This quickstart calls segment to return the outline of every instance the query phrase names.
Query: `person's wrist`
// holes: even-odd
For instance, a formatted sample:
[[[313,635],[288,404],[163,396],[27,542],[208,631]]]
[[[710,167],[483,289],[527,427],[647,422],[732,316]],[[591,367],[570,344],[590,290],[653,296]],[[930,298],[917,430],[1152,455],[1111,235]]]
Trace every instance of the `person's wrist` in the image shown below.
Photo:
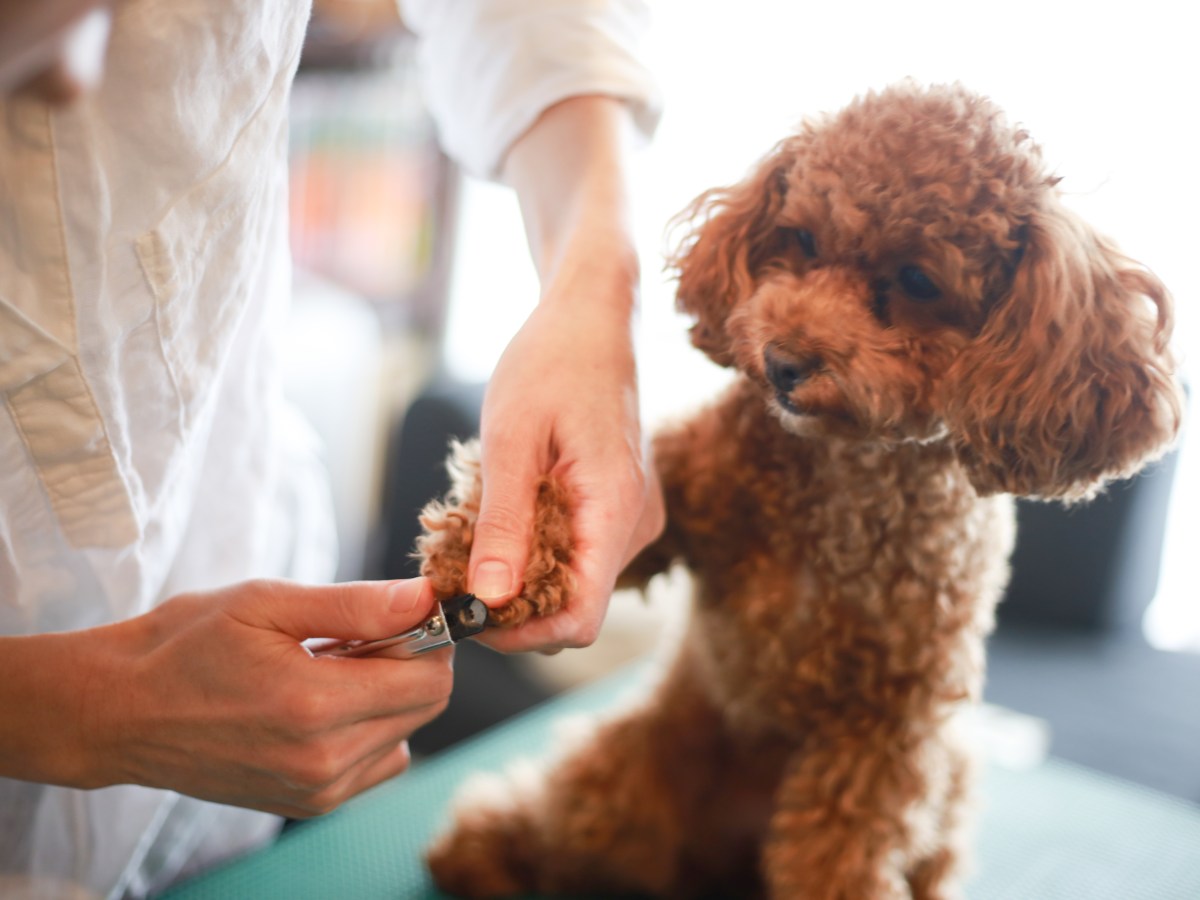
[[[534,261],[544,285],[550,283],[557,271],[573,256],[590,251],[598,259],[621,259],[628,269],[632,247],[627,176],[627,163],[632,125],[628,109],[624,103],[608,96],[571,96],[547,110],[511,148],[504,169],[504,178],[517,192]],[[624,251],[614,256],[615,247]]]
[[[70,695],[64,698],[70,714],[69,725],[59,761],[66,783],[90,789],[135,781],[124,747],[129,746],[133,724],[128,713],[138,705],[134,694],[137,681],[135,673],[138,662],[148,650],[149,627],[145,616],[63,636],[73,645],[67,650],[78,662],[78,680]]]
[[[120,781],[110,769],[111,757],[104,751],[95,723],[110,716],[95,707],[123,703],[110,676],[113,649],[107,636],[117,625],[90,629],[7,638],[2,643],[3,662],[0,704],[6,711],[0,734],[0,774],[19,779],[82,788],[102,787]]]
[[[581,304],[614,313],[619,319],[626,320],[636,309],[639,295],[640,263],[634,243],[626,230],[616,225],[597,225],[578,228],[567,237],[554,262],[543,267],[542,290],[538,304],[547,305],[565,304],[577,307]]]

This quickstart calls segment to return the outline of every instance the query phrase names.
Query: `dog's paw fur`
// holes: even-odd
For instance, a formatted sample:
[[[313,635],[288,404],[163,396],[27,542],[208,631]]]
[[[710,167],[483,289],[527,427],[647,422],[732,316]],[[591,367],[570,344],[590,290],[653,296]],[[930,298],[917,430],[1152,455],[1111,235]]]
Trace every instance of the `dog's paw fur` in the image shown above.
[[[536,836],[532,819],[528,814],[528,797],[517,803],[516,794],[522,792],[536,797],[539,793],[538,780],[532,768],[526,766],[505,777],[492,773],[475,775],[467,782],[456,799],[457,810],[452,829],[442,834],[429,848],[426,855],[427,866],[438,888],[445,893],[464,898],[491,898],[519,896],[534,892],[537,886]]]
[[[427,865],[435,883],[441,891],[457,897],[470,898],[492,898],[522,896],[532,891],[533,861],[526,858],[530,844],[520,829],[509,830],[506,820],[495,814],[477,814],[459,823],[455,830],[438,841],[428,850]]]
[[[552,474],[541,477],[537,487],[535,514],[529,557],[519,595],[503,607],[491,610],[492,622],[501,627],[517,627],[532,617],[552,615],[565,607],[575,585],[571,564],[574,556],[571,518],[574,506],[571,493],[563,483]],[[438,597],[442,599],[467,591],[469,557],[482,495],[480,453],[478,439],[462,444],[455,444],[447,464],[451,479],[451,487],[444,500],[430,502],[419,518],[425,532],[417,541],[417,555],[422,561],[420,573],[429,578]]]

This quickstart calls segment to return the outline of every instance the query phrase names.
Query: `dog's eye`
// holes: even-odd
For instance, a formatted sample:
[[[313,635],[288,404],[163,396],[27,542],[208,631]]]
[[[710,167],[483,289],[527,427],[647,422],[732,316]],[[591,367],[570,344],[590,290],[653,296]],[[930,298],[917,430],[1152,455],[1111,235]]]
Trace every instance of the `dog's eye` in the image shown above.
[[[813,259],[817,257],[817,248],[815,238],[811,231],[804,229],[793,229],[793,236],[805,254],[809,259]]]
[[[939,298],[942,292],[933,281],[917,266],[908,265],[900,269],[897,277],[901,286],[912,299],[921,302],[927,302]]]

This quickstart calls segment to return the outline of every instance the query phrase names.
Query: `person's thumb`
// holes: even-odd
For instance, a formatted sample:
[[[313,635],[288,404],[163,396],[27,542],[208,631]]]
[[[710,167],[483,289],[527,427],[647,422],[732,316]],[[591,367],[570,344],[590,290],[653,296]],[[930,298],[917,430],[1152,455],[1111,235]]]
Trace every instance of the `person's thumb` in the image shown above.
[[[313,637],[372,640],[385,638],[407,630],[423,622],[431,612],[435,599],[427,578],[372,582],[368,581],[323,585],[305,585],[287,582],[264,582],[242,608],[242,615],[251,623],[301,639]]]
[[[475,524],[468,573],[467,589],[490,606],[500,605],[512,598],[520,589],[528,557],[534,514],[538,475],[533,469],[509,463],[509,457],[485,455],[481,458],[482,490],[479,515]]]

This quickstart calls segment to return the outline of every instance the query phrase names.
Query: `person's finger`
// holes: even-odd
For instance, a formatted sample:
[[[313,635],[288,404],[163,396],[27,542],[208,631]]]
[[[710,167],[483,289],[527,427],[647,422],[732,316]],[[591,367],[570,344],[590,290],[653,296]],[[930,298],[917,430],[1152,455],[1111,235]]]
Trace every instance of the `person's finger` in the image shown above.
[[[590,646],[598,637],[618,575],[632,557],[660,532],[664,521],[657,479],[643,470],[639,459],[631,458],[627,464],[631,470],[611,480],[607,487],[593,484],[582,488],[575,523],[576,557],[574,562],[576,590],[568,610],[550,618],[554,628],[545,627],[541,633],[522,627],[507,646],[548,650]]]
[[[411,763],[411,754],[407,740],[401,740],[377,748],[348,770],[340,779],[317,791],[294,801],[292,817],[306,818],[327,814],[358,794],[386,780],[403,773]]]
[[[392,746],[383,748],[350,773],[343,788],[347,797],[352,797],[406,771],[411,763],[411,753],[407,739],[403,740]]]
[[[449,700],[453,685],[453,649],[449,647],[406,659],[398,659],[373,656],[358,658],[325,657],[313,660],[315,667],[310,670],[315,680],[310,701],[318,709],[313,718],[318,719],[322,710],[340,723],[362,722],[383,717],[410,716],[413,729],[436,716]]]
[[[595,611],[595,620],[584,620],[577,610],[565,610],[549,617],[531,619],[519,627],[509,630],[488,630],[474,639],[501,653],[520,653],[534,651],[553,653],[563,649],[586,647],[595,642],[605,609]]]
[[[651,461],[647,466],[646,475],[645,498],[641,514],[631,535],[620,563],[620,571],[624,569],[639,553],[658,538],[663,532],[666,522],[665,504],[658,474]]]
[[[325,784],[317,786],[319,790],[346,786],[354,780],[355,775],[371,765],[382,756],[393,751],[400,744],[406,742],[415,731],[435,718],[441,707],[418,714],[410,714],[373,719],[344,729],[340,735],[338,748],[334,756],[338,760],[336,777],[331,777]]]
[[[270,629],[300,640],[313,637],[372,640],[385,638],[405,631],[421,623],[431,611],[435,598],[427,579],[417,578],[385,582],[358,582],[324,585],[307,585],[284,581],[263,581],[253,583],[253,589],[242,592],[227,608],[230,614],[246,624]]]
[[[527,437],[513,432],[489,431],[485,429],[481,439],[481,461],[482,491],[479,514],[475,525],[468,571],[468,590],[490,606],[498,606],[511,599],[519,589],[527,561],[535,507],[537,482],[541,474],[538,470],[538,453],[532,452]]]
[[[595,485],[575,485],[581,496],[576,515],[576,587],[569,608],[546,618],[534,618],[513,630],[485,632],[476,639],[495,650],[506,653],[537,651],[553,653],[563,649],[590,646],[598,636],[618,574],[630,560],[661,532],[666,519],[656,474],[651,470],[643,476],[640,471],[623,480],[620,490],[613,491],[611,481],[606,491]],[[631,531],[627,524],[632,517],[627,510],[636,508],[639,514]]]
[[[269,775],[265,787],[252,797],[242,794],[226,797],[217,792],[210,798],[298,817],[316,815],[328,811],[356,793],[401,770],[407,765],[407,747],[400,747],[412,734],[442,713],[448,702],[448,689],[436,688],[420,703],[402,702],[397,710],[332,726],[320,704],[312,708],[323,724],[323,734],[287,750],[287,756],[263,763],[262,775]],[[378,686],[369,679],[357,678],[356,682],[386,698],[392,692],[389,685]],[[413,663],[393,661],[390,667],[411,672],[422,667]],[[335,660],[317,662],[329,669],[343,663],[363,664],[362,660]],[[395,754],[401,748],[404,759],[394,759],[392,764],[382,762],[383,758]],[[425,660],[422,665],[432,665],[435,661]],[[408,680],[418,682],[423,679],[418,676]]]

